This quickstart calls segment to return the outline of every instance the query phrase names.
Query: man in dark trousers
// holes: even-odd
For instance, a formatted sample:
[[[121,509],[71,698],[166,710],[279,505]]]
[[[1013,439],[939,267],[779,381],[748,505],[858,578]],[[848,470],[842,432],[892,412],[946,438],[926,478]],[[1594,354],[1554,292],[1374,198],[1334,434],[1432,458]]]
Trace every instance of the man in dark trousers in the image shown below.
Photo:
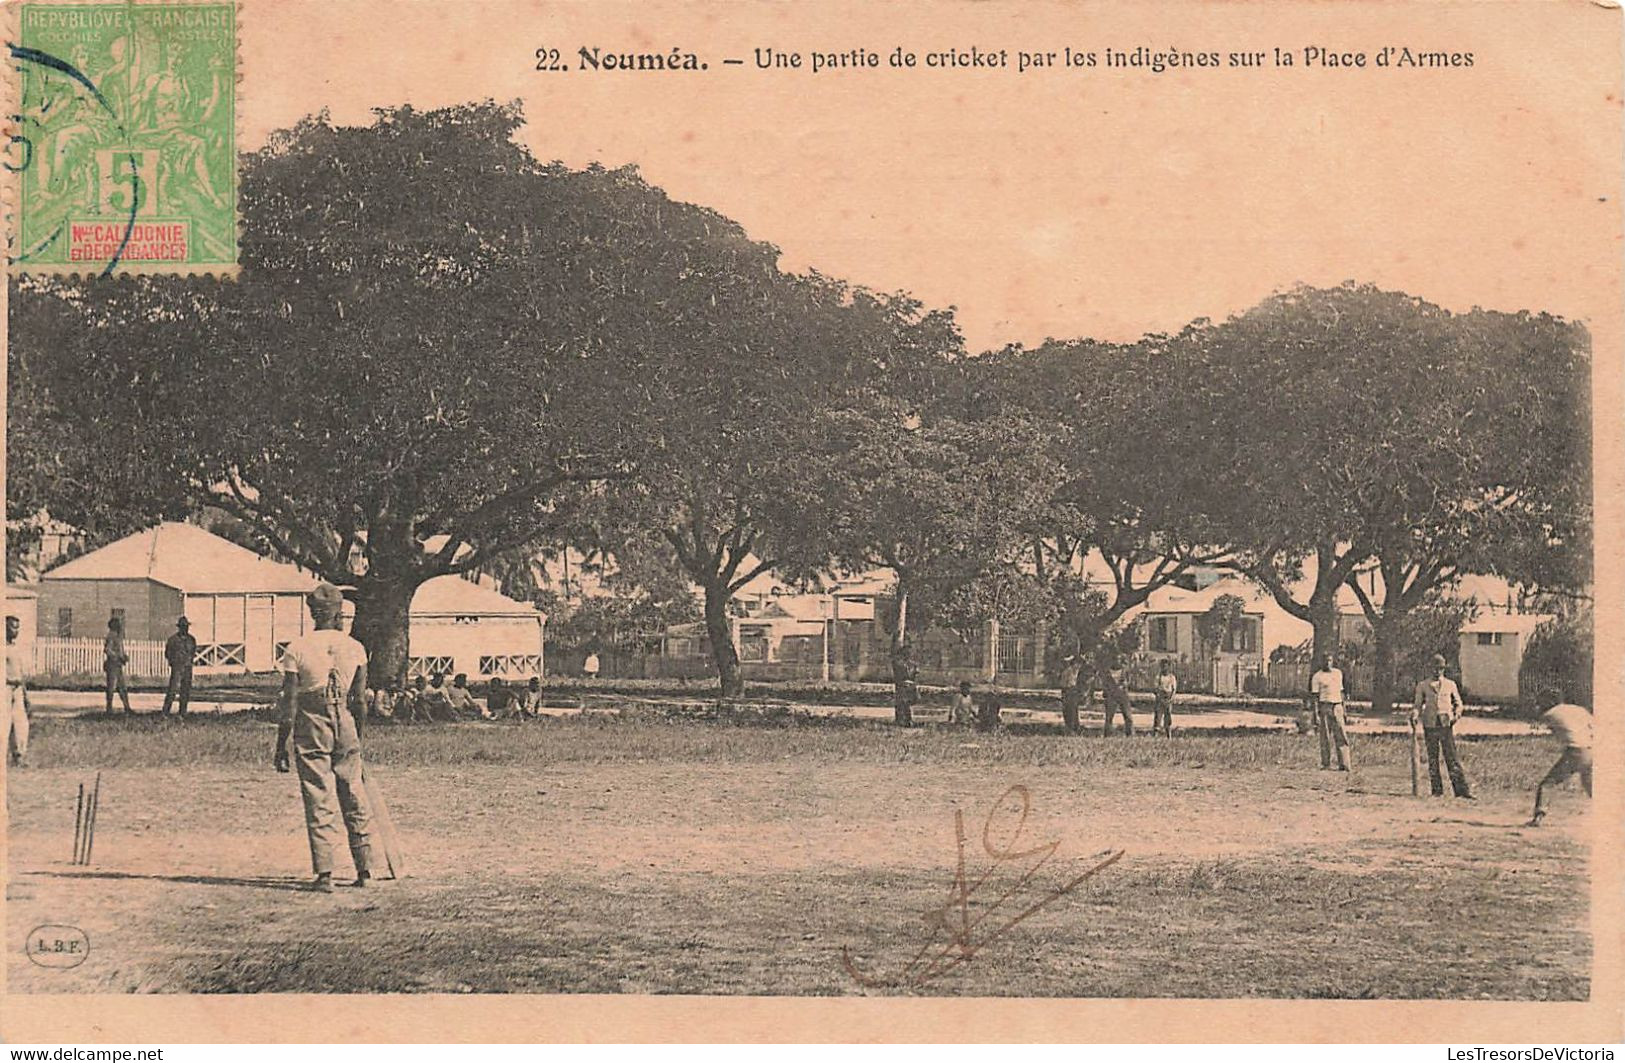
[[[196,638],[189,633],[189,620],[183,616],[176,621],[176,632],[169,637],[165,645],[165,655],[169,670],[169,678],[162,712],[169,716],[174,702],[178,699],[180,716],[188,714],[197,644]]]
[[[365,887],[372,873],[371,816],[364,785],[360,737],[364,712],[368,660],[363,646],[341,630],[342,594],[335,586],[322,582],[306,598],[315,630],[291,641],[283,658],[282,714],[273,761],[278,773],[290,771],[289,738],[300,782],[315,879],[311,888],[323,892],[332,892],[333,848],[346,834],[357,875],[355,885]]]
[[[1465,706],[1457,685],[1446,674],[1447,662],[1441,654],[1432,657],[1433,677],[1420,682],[1415,686],[1413,713],[1420,717],[1426,741],[1432,796],[1444,795],[1439,759],[1442,753],[1451,783],[1453,794],[1459,798],[1471,798],[1469,784],[1458,754],[1452,728],[1463,713]]]

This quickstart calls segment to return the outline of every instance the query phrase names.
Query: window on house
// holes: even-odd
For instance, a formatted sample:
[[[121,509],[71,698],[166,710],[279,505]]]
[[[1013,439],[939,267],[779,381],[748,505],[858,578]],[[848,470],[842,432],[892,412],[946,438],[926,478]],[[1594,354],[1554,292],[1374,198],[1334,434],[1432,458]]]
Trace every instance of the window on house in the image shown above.
[[[57,628],[57,637],[68,638],[73,637],[73,611],[71,607],[63,607],[58,609]]]
[[[1500,632],[1481,632],[1477,634],[1477,644],[1480,646],[1499,646],[1503,644],[1504,638],[1504,633]]]
[[[1149,649],[1154,652],[1173,652],[1175,648],[1174,622],[1173,618],[1153,618],[1149,626]]]
[[[1254,623],[1245,617],[1231,622],[1225,636],[1224,645],[1225,652],[1246,653],[1257,652],[1258,640]]]

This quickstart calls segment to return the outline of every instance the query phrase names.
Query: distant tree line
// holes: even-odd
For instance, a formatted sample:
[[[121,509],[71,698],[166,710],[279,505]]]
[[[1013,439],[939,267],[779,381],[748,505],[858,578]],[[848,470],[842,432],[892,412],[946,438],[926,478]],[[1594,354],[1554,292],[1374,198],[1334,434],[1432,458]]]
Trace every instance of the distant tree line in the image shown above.
[[[673,201],[633,171],[542,164],[517,142],[518,107],[484,103],[435,111],[381,110],[372,126],[346,129],[314,115],[243,160],[241,278],[12,279],[9,521],[46,511],[101,538],[205,505],[235,522],[236,536],[356,590],[355,628],[381,680],[405,674],[407,608],[418,585],[438,575],[514,566],[567,544],[603,560],[625,593],[671,611],[673,577],[696,587],[724,696],[743,689],[729,628],[730,603],[745,584],[769,572],[791,581],[883,568],[897,581],[887,616],[897,720],[907,722],[916,693],[911,640],[929,625],[1044,620],[1062,670],[1069,724],[1132,611],[1200,565],[1245,575],[1313,628],[1317,654],[1336,644],[1338,589],[1350,587],[1372,625],[1378,708],[1391,701],[1409,624],[1464,574],[1493,574],[1532,588],[1585,592],[1591,581],[1590,342],[1584,327],[1543,313],[1449,312],[1413,296],[1362,285],[1282,291],[1242,314],[1121,345],[1071,338],[971,355],[950,310],[780,267],[778,251],[712,210]],[[1080,577],[1085,557],[1111,575],[1105,585]]]

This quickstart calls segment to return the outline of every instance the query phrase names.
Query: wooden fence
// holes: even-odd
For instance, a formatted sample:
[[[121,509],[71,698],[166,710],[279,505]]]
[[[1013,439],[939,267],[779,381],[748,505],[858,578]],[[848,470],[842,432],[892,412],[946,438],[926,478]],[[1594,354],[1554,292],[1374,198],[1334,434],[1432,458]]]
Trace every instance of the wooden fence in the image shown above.
[[[45,676],[98,675],[104,671],[104,645],[102,639],[45,637],[36,639],[34,659],[35,674]],[[129,659],[125,671],[127,678],[162,679],[169,674],[162,641],[126,640],[124,646]]]

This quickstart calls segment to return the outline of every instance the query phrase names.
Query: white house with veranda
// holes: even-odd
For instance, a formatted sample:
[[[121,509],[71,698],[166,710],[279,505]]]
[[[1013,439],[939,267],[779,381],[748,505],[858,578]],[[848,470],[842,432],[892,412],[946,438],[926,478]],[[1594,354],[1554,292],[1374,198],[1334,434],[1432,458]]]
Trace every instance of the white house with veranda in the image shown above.
[[[304,597],[318,579],[301,567],[273,560],[188,523],[166,522],[114,542],[42,574],[38,586],[36,663],[45,674],[98,673],[109,617],[121,617],[134,676],[155,676],[163,674],[161,646],[184,614],[197,641],[196,669],[201,673],[271,672],[290,640],[312,629]],[[454,574],[427,580],[415,594],[410,611],[409,648],[413,671],[466,672],[471,679],[499,676],[517,678],[541,674],[544,613]]]

